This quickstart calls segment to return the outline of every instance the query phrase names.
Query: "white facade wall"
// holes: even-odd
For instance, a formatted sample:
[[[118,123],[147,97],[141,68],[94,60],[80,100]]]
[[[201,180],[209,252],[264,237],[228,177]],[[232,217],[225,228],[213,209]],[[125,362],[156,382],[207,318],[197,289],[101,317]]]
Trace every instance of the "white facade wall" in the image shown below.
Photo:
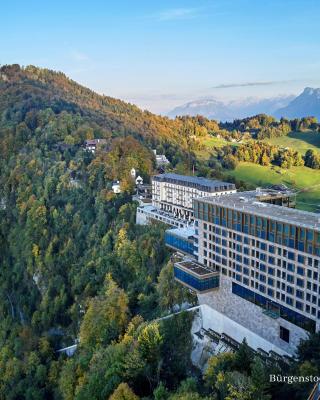
[[[193,199],[195,198],[209,196],[218,196],[226,194],[235,193],[236,189],[217,192],[202,191],[195,188],[184,185],[153,180],[152,183],[152,204],[159,209],[173,213],[179,217],[191,220],[193,216]]]

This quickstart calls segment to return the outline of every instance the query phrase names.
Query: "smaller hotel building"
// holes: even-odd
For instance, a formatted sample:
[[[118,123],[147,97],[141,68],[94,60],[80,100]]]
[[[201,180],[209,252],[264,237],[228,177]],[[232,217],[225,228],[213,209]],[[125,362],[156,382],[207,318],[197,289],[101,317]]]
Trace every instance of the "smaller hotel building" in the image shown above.
[[[152,202],[153,206],[162,211],[168,212],[174,215],[175,217],[190,221],[193,217],[193,199],[206,196],[218,196],[236,192],[235,184],[199,177],[179,175],[174,173],[165,173],[153,177],[152,182]]]
[[[186,176],[172,173],[158,174],[152,178],[152,204],[142,205],[137,208],[136,223],[142,225],[147,224],[153,221],[157,221],[165,223],[172,226],[183,228],[187,227],[193,224],[193,199],[206,196],[218,196],[236,192],[235,184],[193,176]]]

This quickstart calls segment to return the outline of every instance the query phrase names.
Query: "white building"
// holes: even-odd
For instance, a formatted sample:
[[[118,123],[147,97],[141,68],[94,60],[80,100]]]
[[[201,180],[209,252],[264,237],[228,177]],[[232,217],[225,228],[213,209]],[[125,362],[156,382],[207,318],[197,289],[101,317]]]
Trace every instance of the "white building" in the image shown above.
[[[170,162],[164,154],[158,155],[156,151],[157,150],[153,150],[154,154],[155,154],[156,162],[157,167],[162,167],[167,165],[171,163]]]
[[[130,172],[130,174],[132,178],[136,178],[136,172],[135,168],[132,168]]]
[[[112,188],[113,192],[117,194],[121,193],[121,191],[120,182],[118,181],[114,181],[116,182],[113,182]]]
[[[153,177],[152,182],[152,203],[157,209],[171,213],[178,218],[189,220],[192,220],[193,214],[193,199],[210,195],[217,196],[237,192],[234,184],[200,177],[179,175],[172,173],[165,173]]]

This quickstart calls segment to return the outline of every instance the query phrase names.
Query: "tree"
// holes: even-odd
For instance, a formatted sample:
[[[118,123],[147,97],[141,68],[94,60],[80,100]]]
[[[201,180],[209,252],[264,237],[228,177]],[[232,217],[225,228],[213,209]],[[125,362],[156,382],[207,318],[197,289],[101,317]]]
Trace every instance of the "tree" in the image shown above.
[[[139,400],[139,397],[135,395],[135,394],[132,390],[128,385],[127,383],[121,383],[109,398],[109,400]]]
[[[260,357],[256,356],[253,361],[251,365],[251,375],[254,398],[257,400],[268,400],[272,397],[266,394],[266,392],[269,387],[269,378],[268,371],[265,364]]]
[[[252,389],[251,381],[249,377],[236,371],[227,373],[226,378],[228,382],[228,394],[225,398],[225,400],[257,400]]]
[[[249,373],[251,368],[251,364],[253,360],[253,353],[252,349],[248,346],[246,339],[245,338],[241,344],[240,344],[239,348],[236,352],[235,355],[234,366],[238,371],[243,372]]]
[[[174,270],[172,262],[170,262],[164,267],[163,267],[158,277],[157,290],[159,301],[160,308],[164,311],[172,311],[174,306],[182,304],[183,301],[193,301],[193,297],[189,293],[187,290],[177,283],[174,279]]]
[[[213,389],[215,388],[219,373],[224,373],[230,371],[234,368],[235,362],[236,357],[234,353],[230,352],[226,352],[210,357],[206,370],[204,374],[204,378],[206,385]]]
[[[164,386],[163,382],[160,382],[160,383],[153,392],[154,399],[157,400],[167,400],[169,396],[169,393],[165,386]]]
[[[233,170],[237,167],[238,163],[238,161],[234,155],[230,154],[227,154],[223,159],[223,165],[226,169]]]
[[[119,288],[113,280],[111,275],[107,275],[106,280],[105,296],[96,297],[90,300],[88,308],[84,316],[80,329],[80,340],[81,346],[87,347],[92,349],[97,346],[102,346],[108,344],[112,339],[116,339],[123,331],[126,325],[128,318],[128,300],[127,296],[123,290]]]

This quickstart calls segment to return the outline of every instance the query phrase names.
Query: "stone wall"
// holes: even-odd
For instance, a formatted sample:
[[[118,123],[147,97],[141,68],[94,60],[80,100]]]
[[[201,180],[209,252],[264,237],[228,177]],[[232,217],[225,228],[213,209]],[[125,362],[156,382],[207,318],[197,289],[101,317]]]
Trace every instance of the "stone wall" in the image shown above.
[[[308,337],[307,331],[281,318],[274,319],[264,314],[262,308],[232,293],[232,281],[224,276],[220,276],[220,288],[215,291],[198,295],[199,304],[205,304],[222,314],[231,319],[270,342],[287,353],[293,355],[301,339],[304,339]],[[290,344],[284,341],[279,337],[280,325],[290,330]]]

